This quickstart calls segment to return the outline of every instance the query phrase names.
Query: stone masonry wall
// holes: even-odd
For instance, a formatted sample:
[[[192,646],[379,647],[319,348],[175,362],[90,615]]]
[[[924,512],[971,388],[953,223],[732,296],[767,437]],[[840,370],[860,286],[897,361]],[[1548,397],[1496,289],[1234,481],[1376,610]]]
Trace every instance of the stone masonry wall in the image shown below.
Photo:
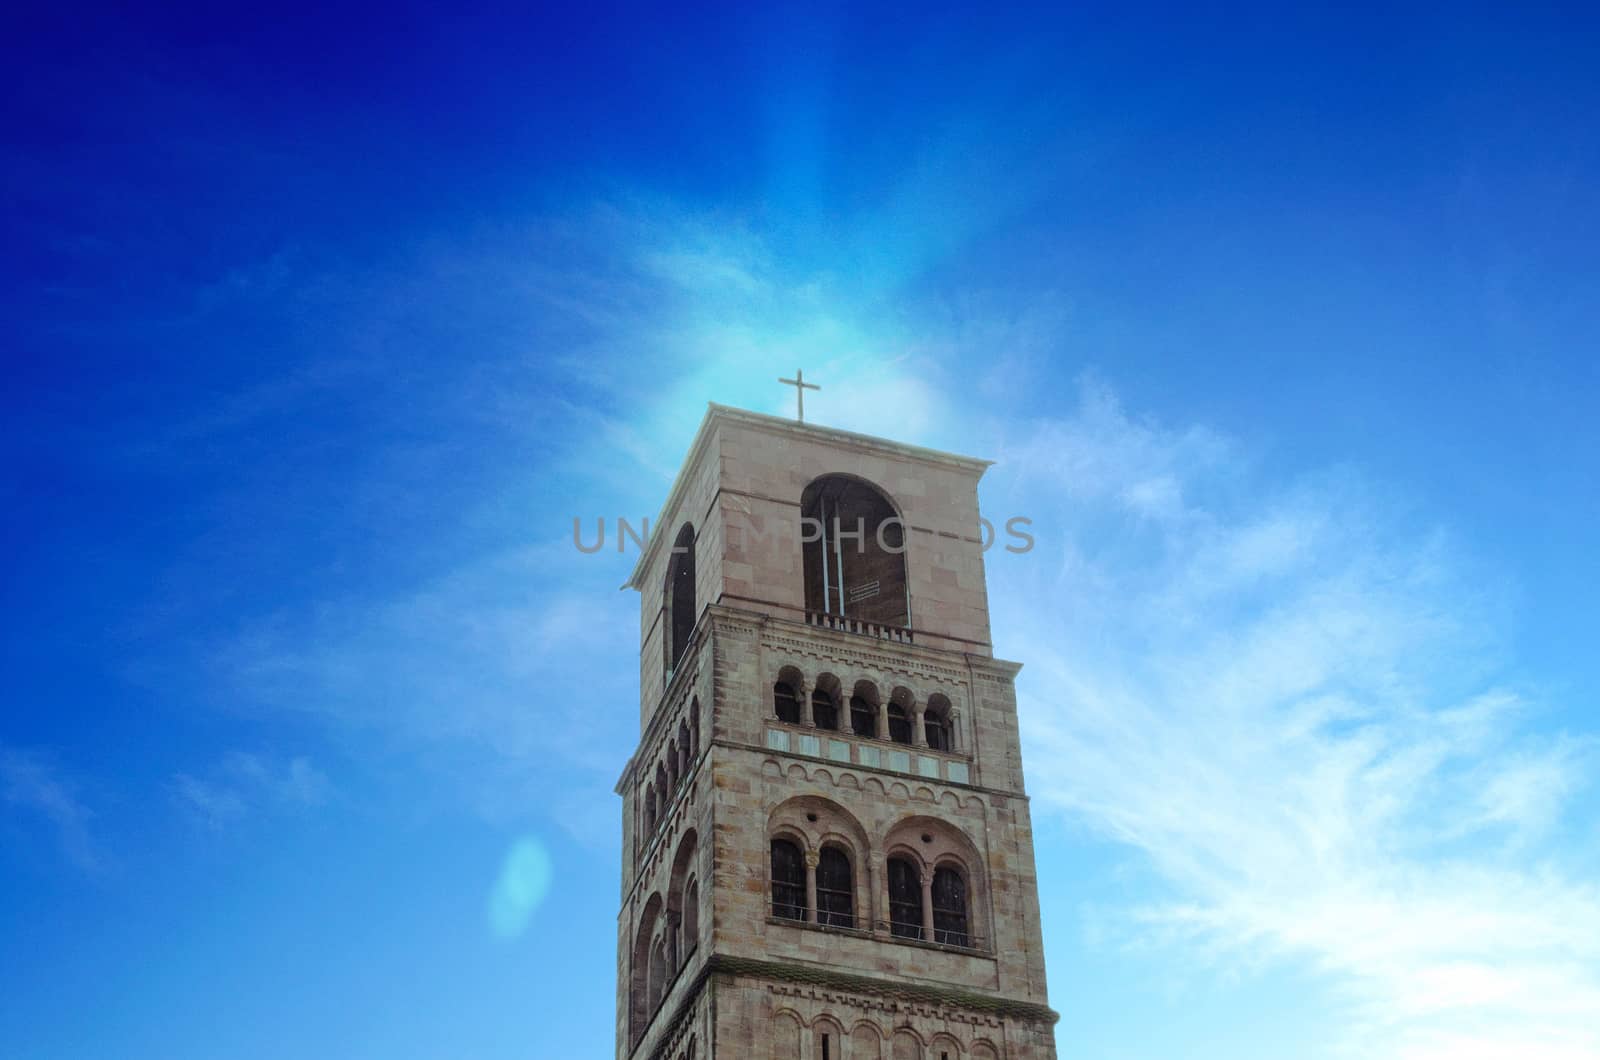
[[[641,692],[640,723],[642,732],[666,688],[665,639],[671,634],[663,614],[666,576],[672,555],[670,546],[685,521],[695,527],[695,596],[697,613],[720,596],[725,577],[724,566],[726,551],[722,520],[714,509],[720,488],[716,461],[704,460],[685,469],[684,489],[673,508],[662,512],[658,524],[652,527],[652,534],[663,539],[643,577],[641,587],[640,686]]]
[[[953,650],[987,654],[991,647],[977,496],[978,472],[968,467],[940,464],[827,437],[812,437],[781,424],[731,422],[719,428],[721,490],[718,507],[726,550],[721,590],[727,602],[795,620],[805,607],[799,502],[806,485],[819,476],[838,472],[865,479],[886,494],[906,523],[905,548],[912,623],[921,642]]]
[[[1007,699],[995,688],[987,688],[969,716],[986,747],[987,763],[973,773],[990,778],[983,787],[770,749],[765,735],[771,728],[771,677],[778,664],[792,657],[764,648],[762,635],[778,623],[716,610],[712,616],[715,663],[715,734],[720,746],[715,760],[714,948],[720,953],[775,957],[881,971],[904,977],[945,981],[1042,1002],[1046,996],[1029,815],[1015,763],[1015,723],[1005,721]],[[915,819],[945,824],[961,833],[973,848],[974,932],[986,937],[979,953],[888,937],[884,841],[900,823]],[[774,810],[800,796],[837,806],[857,837],[841,836],[841,843],[856,849],[857,913],[865,931],[827,929],[771,918],[769,892],[769,825]],[[934,672],[947,680],[961,672],[947,659],[943,668],[902,660],[900,678],[924,688]],[[861,673],[844,648],[835,647],[842,673]],[[884,741],[841,740],[852,745],[853,758],[864,743],[890,748]],[[942,685],[957,703],[967,702],[960,686]],[[885,650],[858,637],[865,655]]]
[[[741,975],[718,979],[714,985],[715,996],[717,1060],[821,1060],[826,1039],[828,1060],[1055,1060],[1050,1023],[981,1011],[950,1004]]]
[[[713,407],[636,574],[641,595],[640,744],[617,786],[623,799],[622,902],[618,924],[617,1057],[623,1060],[1054,1060],[1054,1014],[1048,1009],[1030,818],[1022,768],[1014,686],[1018,666],[992,657],[976,490],[983,462]],[[805,485],[824,474],[852,475],[876,485],[904,516],[912,637],[808,623],[797,518]],[[802,849],[812,885],[820,851],[843,851],[851,867],[850,923],[818,923],[813,899],[804,921],[773,916],[769,845],[776,835]],[[925,922],[918,938],[897,937],[890,929],[887,870],[890,857],[912,859],[926,888],[935,868],[960,867],[968,895],[966,936],[935,933]],[[672,541],[684,521],[696,527],[696,629],[675,672],[665,671],[664,584]],[[890,739],[886,719],[866,734],[852,731],[848,698],[858,690],[886,718],[891,699],[913,718],[911,741]],[[804,704],[798,724],[775,717],[772,686],[782,675]],[[839,728],[818,727],[809,705],[814,689],[830,690],[839,709]],[[954,741],[949,748],[927,746],[923,715],[947,712]],[[669,962],[653,970],[649,955],[655,939],[672,939]],[[645,811],[650,791],[657,793],[656,820]]]

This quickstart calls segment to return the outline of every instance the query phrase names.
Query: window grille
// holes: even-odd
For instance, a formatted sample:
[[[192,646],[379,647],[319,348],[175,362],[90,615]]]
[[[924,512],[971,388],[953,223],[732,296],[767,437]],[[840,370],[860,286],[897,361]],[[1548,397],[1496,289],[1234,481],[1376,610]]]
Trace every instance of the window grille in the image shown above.
[[[892,935],[904,938],[922,938],[922,899],[919,869],[912,861],[902,858],[895,858],[888,861],[889,903]]]
[[[851,866],[847,854],[835,847],[825,847],[821,853],[817,870],[817,886],[818,922],[825,925],[841,927],[853,927],[853,895]]]
[[[777,718],[781,721],[791,724],[800,724],[800,709],[799,700],[794,688],[788,682],[780,681],[774,685],[774,711]]]
[[[855,735],[870,738],[877,736],[877,707],[861,696],[857,695],[851,697],[850,704],[851,727]]]
[[[771,842],[772,905],[773,916],[794,920],[804,920],[806,911],[805,890],[805,871],[801,852],[797,845],[787,840],[775,839]]]
[[[960,872],[954,868],[946,866],[935,870],[932,886],[932,895],[934,926],[934,941],[951,945],[970,946],[967,911],[967,897],[965,881]]]
[[[905,706],[897,703],[890,703],[888,710],[888,718],[889,736],[892,741],[904,744],[912,744],[912,730],[911,721]]]
[[[835,702],[831,694],[822,690],[816,690],[812,696],[812,715],[815,726],[822,729],[833,730],[838,729],[838,714]]]

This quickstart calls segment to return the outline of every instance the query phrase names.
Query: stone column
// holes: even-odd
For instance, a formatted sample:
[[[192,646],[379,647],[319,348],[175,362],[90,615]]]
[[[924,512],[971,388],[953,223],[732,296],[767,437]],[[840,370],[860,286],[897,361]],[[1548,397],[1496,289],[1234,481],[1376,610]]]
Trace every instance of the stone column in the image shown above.
[[[816,872],[819,862],[819,854],[813,851],[807,851],[804,856],[806,875],[806,922],[814,924],[818,922],[817,909],[817,891]]]
[[[922,874],[921,880],[922,888],[923,931],[925,941],[934,942],[934,922],[931,890],[933,879],[933,869],[927,869]]]
[[[880,850],[875,850],[870,855],[871,869],[870,892],[872,899],[872,908],[866,912],[868,928],[876,933],[889,931],[889,906],[887,868],[887,854]]]
[[[886,741],[889,737],[888,706],[888,700],[884,699],[877,707],[877,727],[876,738]]]
[[[918,704],[914,706],[913,721],[913,742],[916,747],[927,747],[925,724],[925,704]]]
[[[815,722],[812,710],[812,702],[809,690],[797,685],[796,694],[799,700],[798,706],[801,723],[807,727],[814,728]]]

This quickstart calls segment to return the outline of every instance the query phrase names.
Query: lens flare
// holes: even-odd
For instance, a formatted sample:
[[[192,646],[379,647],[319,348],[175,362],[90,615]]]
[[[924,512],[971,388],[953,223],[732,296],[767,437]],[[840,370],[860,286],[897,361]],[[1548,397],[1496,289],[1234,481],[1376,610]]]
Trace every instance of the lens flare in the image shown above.
[[[509,850],[490,895],[487,912],[490,930],[499,940],[515,940],[523,933],[548,892],[552,877],[552,865],[550,855],[541,841],[535,836],[525,836],[518,839]]]

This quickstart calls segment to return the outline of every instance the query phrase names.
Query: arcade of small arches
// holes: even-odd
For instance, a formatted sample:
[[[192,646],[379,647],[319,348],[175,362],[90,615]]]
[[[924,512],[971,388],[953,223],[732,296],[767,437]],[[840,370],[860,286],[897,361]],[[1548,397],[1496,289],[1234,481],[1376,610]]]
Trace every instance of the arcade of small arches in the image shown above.
[[[630,992],[630,1023],[635,1041],[640,1036],[664,998],[669,987],[697,948],[699,937],[700,889],[696,871],[697,833],[691,829],[679,840],[665,894],[656,891],[646,902],[639,920],[632,954]],[[692,1058],[694,1045],[691,1041],[689,1048]]]
[[[858,679],[847,693],[838,676],[824,672],[809,684],[797,666],[784,666],[772,686],[772,711],[778,722],[832,731],[844,731],[863,738],[878,739],[945,752],[957,751],[956,717],[949,698],[938,692],[919,702],[909,689],[898,685],[884,698],[872,680]]]
[[[846,1025],[830,1013],[818,1015],[808,1022],[791,1009],[782,1009],[773,1018],[771,1060],[998,1060],[1000,1053],[996,1046],[986,1039],[978,1038],[968,1046],[947,1030],[926,1036],[911,1026],[884,1028],[868,1019],[858,1019],[846,1029]]]
[[[985,892],[981,858],[968,836],[951,823],[931,817],[911,817],[896,823],[876,843],[844,807],[817,796],[798,796],[782,804],[769,818],[769,888],[771,917],[826,928],[852,929],[899,939],[972,949],[985,949],[979,918]]]
[[[692,766],[699,754],[700,746],[699,702],[695,698],[691,703],[686,717],[679,721],[675,734],[669,741],[655,764],[653,778],[646,785],[641,806],[641,848],[662,822],[673,800],[687,779]]]

